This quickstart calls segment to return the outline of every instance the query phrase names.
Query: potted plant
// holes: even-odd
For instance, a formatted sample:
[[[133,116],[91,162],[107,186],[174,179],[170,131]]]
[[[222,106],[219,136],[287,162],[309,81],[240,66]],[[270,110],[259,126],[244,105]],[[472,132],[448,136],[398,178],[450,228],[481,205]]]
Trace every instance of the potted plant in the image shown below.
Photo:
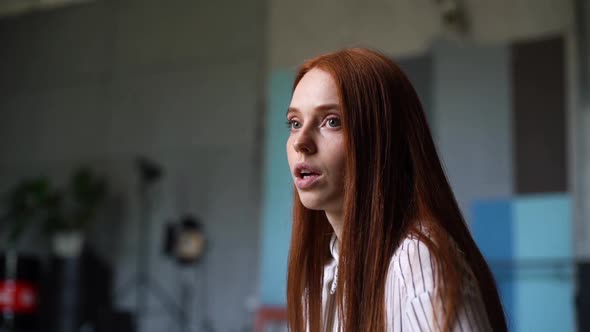
[[[106,181],[97,175],[89,168],[79,168],[72,176],[65,190],[58,190],[52,195],[48,196],[47,205],[47,217],[44,224],[45,231],[50,234],[54,252],[57,256],[64,257],[73,257],[79,255],[84,242],[84,233],[91,222],[95,217],[98,210],[106,195]]]
[[[75,171],[66,187],[62,189],[58,189],[52,186],[48,178],[44,176],[24,180],[11,189],[4,201],[5,215],[0,219],[5,230],[5,242],[8,248],[16,248],[21,237],[28,227],[38,222],[50,237],[55,255],[62,257],[71,257],[79,254],[83,244],[85,231],[95,216],[106,195],[106,182],[104,178],[98,176],[90,168],[82,167]]]
[[[22,235],[26,232],[27,228],[37,221],[43,221],[46,217],[46,203],[50,200],[51,192],[49,181],[46,177],[42,176],[30,179],[26,179],[18,183],[4,195],[2,202],[4,212],[0,220],[4,233],[4,242],[7,250],[15,250],[19,246]]]

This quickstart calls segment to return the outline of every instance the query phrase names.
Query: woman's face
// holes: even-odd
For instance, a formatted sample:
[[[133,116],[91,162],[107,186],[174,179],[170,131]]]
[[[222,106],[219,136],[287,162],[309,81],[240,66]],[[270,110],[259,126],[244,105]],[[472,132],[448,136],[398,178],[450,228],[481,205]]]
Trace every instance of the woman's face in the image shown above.
[[[345,155],[344,157],[343,135],[341,125],[341,107],[335,82],[328,73],[320,69],[314,68],[304,75],[295,88],[287,116],[290,135],[286,146],[288,161],[294,182],[302,204],[309,209],[338,213],[343,210]]]

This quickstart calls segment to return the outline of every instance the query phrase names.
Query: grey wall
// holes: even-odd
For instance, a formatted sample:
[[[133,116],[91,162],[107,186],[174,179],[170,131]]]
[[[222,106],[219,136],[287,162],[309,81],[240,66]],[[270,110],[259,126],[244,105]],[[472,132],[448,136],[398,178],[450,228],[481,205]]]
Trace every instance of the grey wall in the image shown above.
[[[432,130],[432,121],[433,111],[432,107],[433,91],[433,79],[432,75],[433,69],[433,62],[431,54],[421,55],[412,57],[400,58],[392,58],[401,68],[408,77],[417,93]]]
[[[590,260],[590,156],[590,44],[590,2],[583,0],[576,0],[575,46],[574,50],[568,59],[576,65],[570,67],[570,79],[567,83],[577,88],[574,93],[575,101],[570,104],[570,125],[572,129],[568,138],[571,144],[570,173],[570,185],[576,195],[574,208],[576,253],[579,259]]]
[[[588,278],[588,268],[590,261],[590,116],[590,2],[583,0],[575,0],[576,16],[574,38],[575,45],[567,60],[576,65],[569,67],[570,79],[567,83],[576,88],[573,93],[575,102],[570,104],[569,120],[572,130],[569,137],[571,155],[570,162],[570,184],[575,195],[573,203],[575,251],[576,257],[579,263],[577,267],[578,317],[578,323],[577,328],[581,331],[590,329],[590,321],[584,313],[588,313],[590,306],[590,278]]]
[[[43,172],[62,180],[78,163],[89,163],[108,175],[112,190],[111,209],[92,228],[89,241],[116,270],[115,283],[120,288],[133,278],[137,247],[138,210],[136,156],[145,155],[159,162],[165,169],[165,178],[153,189],[154,209],[151,252],[153,278],[178,300],[183,292],[182,285],[187,284],[195,299],[186,305],[193,328],[200,331],[201,319],[208,315],[216,331],[236,331],[248,322],[245,301],[257,294],[258,234],[258,131],[260,83],[264,32],[263,1],[222,1],[208,2],[127,0],[123,1],[103,1],[0,21],[0,188],[5,188],[22,177]],[[163,223],[190,211],[202,219],[210,239],[205,264],[182,271],[160,253]],[[158,301],[151,296],[149,303],[152,312],[141,326],[141,331],[175,331],[175,320],[168,317]],[[133,287],[115,293],[117,303],[121,308],[134,309]],[[29,251],[46,251],[46,242],[30,243]]]
[[[434,125],[435,139],[450,182],[465,217],[469,218],[469,204],[471,200],[481,198],[507,197],[512,194],[513,181],[512,166],[512,149],[509,58],[509,50],[507,45],[476,46],[470,45],[463,47],[458,43],[438,41],[432,47],[434,63]]]

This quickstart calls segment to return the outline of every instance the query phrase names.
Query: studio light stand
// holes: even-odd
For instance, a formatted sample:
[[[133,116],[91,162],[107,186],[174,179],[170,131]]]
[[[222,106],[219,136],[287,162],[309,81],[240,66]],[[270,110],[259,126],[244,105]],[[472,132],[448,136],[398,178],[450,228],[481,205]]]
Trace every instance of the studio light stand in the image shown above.
[[[136,321],[135,319],[136,329],[140,329],[140,324],[148,312],[149,300],[150,293],[159,301],[162,306],[173,319],[180,319],[179,324],[182,331],[184,332],[188,331],[186,311],[180,306],[176,302],[165,290],[158,282],[150,277],[150,256],[149,258],[151,240],[150,231],[151,233],[153,207],[150,192],[154,185],[162,177],[162,171],[160,167],[153,162],[145,158],[138,158],[137,165],[140,177],[139,190],[140,204],[139,208],[138,237],[138,249],[137,256],[136,275],[124,285],[118,293],[125,297],[129,291],[134,289],[136,296]]]

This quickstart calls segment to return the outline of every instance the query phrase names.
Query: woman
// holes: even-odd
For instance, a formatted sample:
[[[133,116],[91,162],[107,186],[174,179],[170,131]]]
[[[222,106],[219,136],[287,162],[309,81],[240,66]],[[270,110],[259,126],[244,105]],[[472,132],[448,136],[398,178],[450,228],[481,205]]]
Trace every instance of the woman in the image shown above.
[[[292,100],[286,117],[290,135],[286,145],[288,160],[295,184],[294,199],[294,219],[289,260],[287,303],[290,329],[294,331],[475,331],[506,331],[507,327],[497,290],[490,270],[470,235],[440,163],[420,102],[410,82],[398,67],[387,57],[368,49],[348,49],[314,58],[304,63],[296,75]]]

